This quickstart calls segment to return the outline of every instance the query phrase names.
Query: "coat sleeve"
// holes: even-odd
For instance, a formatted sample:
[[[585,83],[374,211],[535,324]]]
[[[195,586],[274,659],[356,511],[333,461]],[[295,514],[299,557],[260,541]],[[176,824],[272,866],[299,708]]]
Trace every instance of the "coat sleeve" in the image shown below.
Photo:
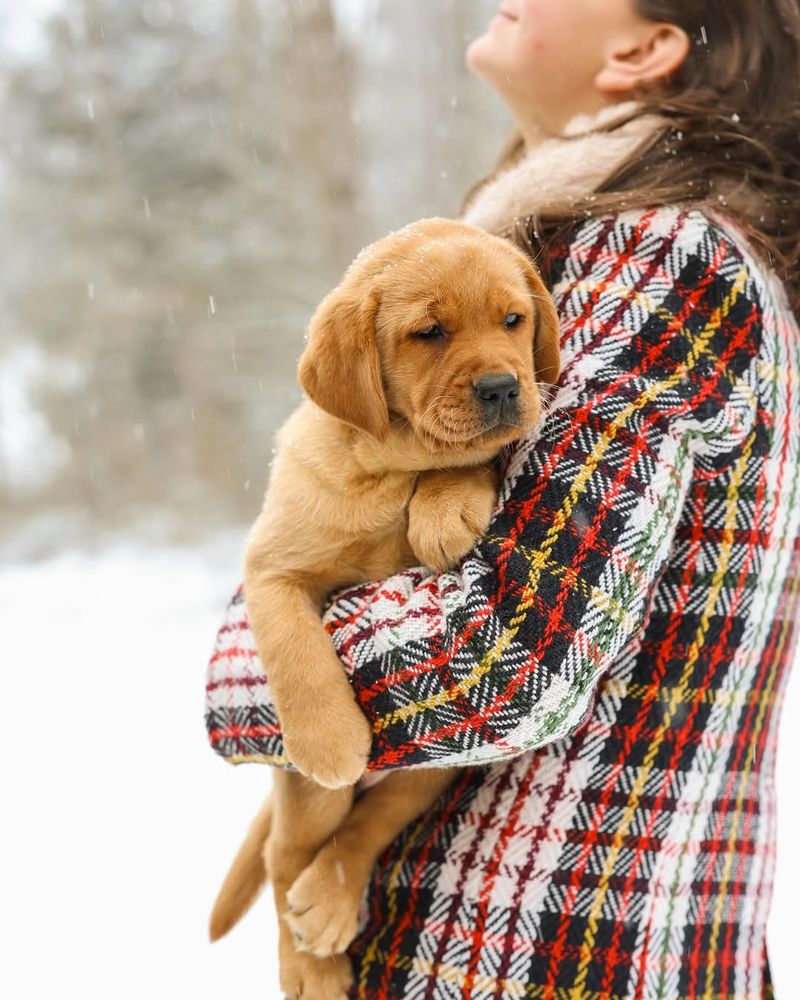
[[[599,678],[643,628],[654,589],[665,565],[693,476],[723,474],[761,445],[756,434],[756,362],[761,327],[752,274],[731,236],[699,212],[662,209],[645,213],[627,213],[583,223],[557,263],[560,274],[553,292],[561,319],[563,369],[557,396],[534,434],[514,448],[490,531],[456,569],[437,575],[419,567],[339,594],[326,611],[325,623],[375,733],[369,771],[406,766],[460,766],[498,761],[569,735],[589,717]],[[259,760],[285,766],[277,720],[247,626],[240,592],[220,633],[210,669],[207,719],[212,745],[230,761]]]

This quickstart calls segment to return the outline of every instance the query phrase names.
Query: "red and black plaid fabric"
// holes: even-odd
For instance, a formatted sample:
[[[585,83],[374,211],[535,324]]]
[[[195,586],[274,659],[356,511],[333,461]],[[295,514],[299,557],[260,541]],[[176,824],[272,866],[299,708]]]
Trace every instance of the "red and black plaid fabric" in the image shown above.
[[[379,860],[364,901],[360,933],[349,950],[357,980],[352,996],[372,1000],[648,998],[746,1000],[771,996],[765,939],[775,852],[774,768],[778,710],[795,643],[800,525],[800,337],[780,285],[759,267],[734,229],[695,210],[664,208],[591,220],[578,227],[555,261],[553,294],[562,320],[563,371],[556,403],[538,431],[516,449],[488,535],[454,572],[435,575],[418,568],[338,595],[324,619],[375,734],[370,769],[441,764],[465,768],[433,810],[410,826]],[[207,723],[213,747],[231,761],[259,760],[286,767],[279,728],[239,594],[232,603],[209,666]]]

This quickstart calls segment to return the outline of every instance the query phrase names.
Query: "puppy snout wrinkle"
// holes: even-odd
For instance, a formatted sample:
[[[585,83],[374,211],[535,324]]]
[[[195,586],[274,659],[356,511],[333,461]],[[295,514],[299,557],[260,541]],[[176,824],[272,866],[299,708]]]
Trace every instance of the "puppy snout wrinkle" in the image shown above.
[[[473,390],[481,403],[486,409],[500,409],[516,401],[519,391],[519,384],[517,378],[510,374],[491,374],[481,377],[473,386]]]

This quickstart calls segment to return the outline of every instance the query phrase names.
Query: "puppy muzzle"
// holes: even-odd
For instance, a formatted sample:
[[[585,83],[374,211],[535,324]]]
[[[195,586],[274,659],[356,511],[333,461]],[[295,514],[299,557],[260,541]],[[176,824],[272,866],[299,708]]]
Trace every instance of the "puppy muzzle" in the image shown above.
[[[501,424],[515,425],[519,423],[519,382],[513,374],[486,374],[473,384],[473,392],[480,407],[484,422],[488,428]]]

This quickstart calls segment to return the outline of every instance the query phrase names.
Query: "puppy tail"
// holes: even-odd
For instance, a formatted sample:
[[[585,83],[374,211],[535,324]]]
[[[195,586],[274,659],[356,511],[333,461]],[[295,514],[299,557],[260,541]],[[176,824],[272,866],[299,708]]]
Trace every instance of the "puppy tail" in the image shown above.
[[[268,798],[251,824],[247,834],[226,876],[213,908],[209,923],[210,940],[215,941],[226,934],[239,920],[253,903],[268,878],[266,848],[272,824],[272,798]]]

